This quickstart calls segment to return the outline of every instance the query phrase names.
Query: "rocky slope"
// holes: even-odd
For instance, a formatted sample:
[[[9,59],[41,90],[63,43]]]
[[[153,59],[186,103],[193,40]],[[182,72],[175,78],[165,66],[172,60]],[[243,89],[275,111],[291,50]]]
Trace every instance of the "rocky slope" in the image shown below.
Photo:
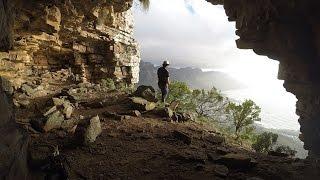
[[[222,72],[212,71],[208,72],[204,72],[200,69],[196,68],[191,68],[187,67],[185,68],[179,68],[181,69],[173,68],[168,68],[170,73],[170,77],[171,81],[179,81],[187,83],[192,89],[210,89],[214,87],[221,91],[236,89],[245,88],[245,85],[241,83],[235,79],[226,74]],[[157,71],[158,67],[155,67],[152,63],[146,62],[141,61],[140,68],[139,85],[150,85],[154,87],[154,88],[158,88],[157,81],[158,81],[157,76]]]
[[[113,90],[102,94],[98,97],[85,98],[85,103],[81,99],[83,92],[66,94],[60,98],[56,97],[49,101],[71,104],[75,108],[68,119],[63,109],[53,110],[50,105],[43,109],[44,115],[48,114],[48,120],[45,125],[41,127],[34,124],[25,123],[24,127],[32,137],[29,148],[29,166],[31,171],[29,175],[30,179],[56,178],[61,179],[156,179],[237,179],[241,180],[254,179],[317,179],[320,175],[316,168],[320,165],[311,161],[259,154],[235,144],[227,139],[213,126],[209,124],[196,122],[191,119],[185,122],[174,121],[168,113],[157,113],[163,108],[155,109],[145,109],[140,106],[134,106],[128,101],[128,94]],[[48,123],[55,116],[55,122],[62,122],[62,124]],[[46,127],[53,127],[46,132],[40,132],[42,127],[46,131]],[[56,117],[55,112],[61,112],[61,118]],[[133,111],[139,109],[141,113],[130,113]],[[93,90],[92,94],[99,94],[98,91]],[[85,89],[95,89],[94,85]],[[23,116],[28,119],[27,115]]]

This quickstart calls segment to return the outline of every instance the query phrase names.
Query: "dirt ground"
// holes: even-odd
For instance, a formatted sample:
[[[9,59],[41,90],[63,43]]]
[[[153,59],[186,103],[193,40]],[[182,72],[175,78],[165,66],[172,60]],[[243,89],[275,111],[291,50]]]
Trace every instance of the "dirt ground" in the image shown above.
[[[52,147],[57,146],[59,150],[59,159],[47,160],[36,165],[30,165],[32,172],[30,179],[148,179],[237,179],[241,180],[278,179],[319,179],[320,175],[316,164],[305,160],[276,157],[258,154],[215,139],[211,140],[207,137],[222,137],[213,127],[193,122],[179,123],[175,122],[171,122],[166,119],[150,115],[142,115],[142,117],[130,117],[130,119],[120,120],[116,120],[104,117],[102,113],[106,111],[111,112],[119,112],[127,110],[121,103],[114,103],[104,108],[97,109],[93,108],[77,109],[76,116],[81,115],[88,117],[99,115],[102,123],[103,131],[94,144],[87,146],[78,143],[77,137],[73,134],[59,130],[48,133],[31,133],[30,153],[40,157],[44,150],[40,147],[50,146]],[[245,157],[251,158],[251,162],[237,161],[226,162],[221,160],[227,154],[239,154],[240,158]],[[51,167],[52,161],[56,161],[62,168]],[[52,148],[44,153],[53,152]],[[180,138],[179,133],[185,135]]]

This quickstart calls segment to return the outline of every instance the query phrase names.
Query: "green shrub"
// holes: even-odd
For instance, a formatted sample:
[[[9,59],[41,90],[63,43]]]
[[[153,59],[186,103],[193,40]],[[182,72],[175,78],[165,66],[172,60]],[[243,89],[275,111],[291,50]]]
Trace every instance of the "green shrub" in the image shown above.
[[[110,78],[106,78],[108,79],[102,79],[100,83],[101,86],[108,89],[109,90],[115,90],[116,88],[114,81]]]
[[[174,81],[176,82],[171,82],[169,86],[169,93],[166,101],[169,103],[173,102],[174,101],[178,101],[179,103],[178,110],[181,111],[185,111],[183,112],[190,110],[192,104],[190,104],[192,91],[186,83],[182,82]]]
[[[288,146],[281,145],[281,146],[276,147],[275,152],[280,153],[288,154],[290,156],[295,156],[297,152],[298,151],[296,151],[292,149]]]
[[[116,84],[116,89],[122,92],[124,92],[128,94],[129,94],[133,93],[134,89],[134,86],[132,85],[128,85],[128,84],[124,82],[120,82]]]
[[[255,141],[252,145],[252,148],[257,152],[264,153],[268,153],[270,151],[277,141],[278,137],[278,135],[271,132],[265,132],[261,134],[260,134],[257,136]]]

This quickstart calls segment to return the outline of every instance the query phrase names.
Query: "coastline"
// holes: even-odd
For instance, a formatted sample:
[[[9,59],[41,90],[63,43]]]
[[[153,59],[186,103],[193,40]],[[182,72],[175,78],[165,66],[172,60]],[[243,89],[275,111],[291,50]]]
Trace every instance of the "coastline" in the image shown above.
[[[223,91],[222,94],[227,97],[232,101],[241,102],[247,99],[252,99],[261,109],[261,122],[256,122],[255,124],[257,133],[266,131],[275,133],[279,135],[277,144],[286,145],[297,151],[296,157],[302,159],[306,158],[308,152],[303,147],[303,142],[299,138],[300,131],[299,130],[298,117],[295,113],[295,98],[288,94],[286,94],[286,98],[281,91],[278,95],[275,95],[273,90],[266,94],[262,94],[266,92],[266,91],[260,93],[259,88],[253,87],[254,88],[249,88],[233,90]],[[275,104],[273,99],[267,97],[271,95],[277,96],[277,100],[283,102]],[[252,92],[257,92],[253,95]]]

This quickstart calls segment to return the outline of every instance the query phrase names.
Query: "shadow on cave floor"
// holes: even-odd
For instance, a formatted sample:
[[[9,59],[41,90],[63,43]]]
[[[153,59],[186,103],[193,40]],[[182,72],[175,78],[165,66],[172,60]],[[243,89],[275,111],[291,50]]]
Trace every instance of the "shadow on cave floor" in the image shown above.
[[[102,133],[93,144],[85,146],[79,140],[79,132],[72,130],[52,130],[46,134],[35,131],[32,127],[28,127],[31,138],[29,163],[32,170],[32,179],[42,179],[49,174],[57,177],[57,171],[71,179],[251,179],[316,179],[320,178],[316,165],[306,160],[295,159],[271,156],[255,153],[231,142],[223,137],[212,125],[190,121],[181,123],[169,121],[165,118],[161,118],[158,114],[142,114],[142,116],[116,116],[129,111],[126,99],[128,95],[114,91],[107,96],[103,104],[100,100],[92,100],[88,102],[79,104],[69,121],[76,119],[90,120],[93,116],[99,115],[102,129]],[[52,158],[52,152],[59,150],[58,159]]]

